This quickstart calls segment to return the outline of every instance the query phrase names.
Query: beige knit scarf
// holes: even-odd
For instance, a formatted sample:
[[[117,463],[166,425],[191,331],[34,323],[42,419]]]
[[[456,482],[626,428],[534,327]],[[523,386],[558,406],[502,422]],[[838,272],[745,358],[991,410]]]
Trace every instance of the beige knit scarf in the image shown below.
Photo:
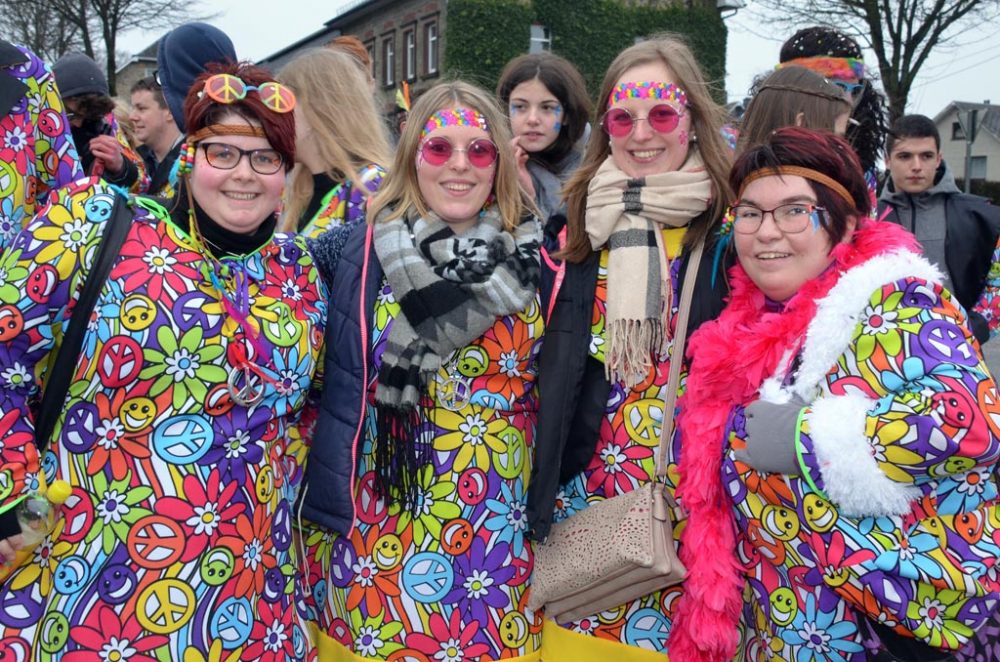
[[[683,227],[706,210],[712,195],[712,184],[697,151],[693,149],[679,170],[633,179],[617,168],[610,155],[600,167],[589,185],[585,226],[593,248],[597,251],[606,245],[609,249],[608,265],[606,375],[613,381],[620,381],[630,387],[644,380],[655,356],[662,355],[666,347],[668,322],[672,301],[669,271],[661,229]]]

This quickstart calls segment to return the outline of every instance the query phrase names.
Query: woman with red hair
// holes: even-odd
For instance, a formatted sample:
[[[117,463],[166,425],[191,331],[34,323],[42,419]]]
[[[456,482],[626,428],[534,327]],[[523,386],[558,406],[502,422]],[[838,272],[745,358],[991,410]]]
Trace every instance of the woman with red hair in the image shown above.
[[[323,337],[327,301],[303,238],[274,232],[286,172],[294,162],[294,96],[259,67],[233,64],[202,75],[195,82],[184,103],[188,134],[182,152],[180,190],[172,201],[143,197],[122,198],[95,177],[59,190],[0,259],[6,278],[0,300],[21,333],[0,333],[0,454],[6,477],[0,527],[19,499],[58,477],[73,488],[62,518],[30,558],[0,583],[0,648],[16,651],[21,658],[181,660],[205,659],[302,660],[313,654],[296,608],[291,523],[305,451],[297,428],[302,424]],[[93,312],[82,319],[73,315],[105,242],[119,230],[125,235],[120,250],[113,250],[108,275],[95,281],[99,291]],[[46,411],[36,406],[39,390],[56,388],[60,366],[69,366],[67,395]],[[23,541],[10,527],[0,529],[0,550],[9,560]],[[63,412],[50,437],[38,423],[52,410]],[[84,328],[79,350],[61,348],[80,321]],[[36,445],[52,439],[47,452],[40,454]]]
[[[732,294],[723,314],[694,333],[688,349],[692,362],[680,415],[682,444],[679,495],[689,514],[681,545],[689,575],[675,625],[692,644],[683,660],[823,659],[834,660],[945,659],[968,641],[1000,597],[995,561],[1000,530],[995,464],[1000,453],[998,391],[967,325],[966,313],[942,284],[940,271],[922,258],[913,236],[894,225],[870,221],[866,184],[857,156],[845,140],[825,132],[785,127],[739,157],[729,178],[736,195],[729,228],[739,261],[730,271]],[[720,654],[702,654],[702,641],[728,640],[739,624],[741,638]]]

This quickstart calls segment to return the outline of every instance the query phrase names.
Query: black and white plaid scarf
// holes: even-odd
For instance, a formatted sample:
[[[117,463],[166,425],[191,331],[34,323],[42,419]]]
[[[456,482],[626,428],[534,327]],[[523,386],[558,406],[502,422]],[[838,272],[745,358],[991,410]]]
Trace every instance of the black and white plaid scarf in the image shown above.
[[[443,359],[482,335],[495,324],[497,318],[525,310],[537,290],[540,273],[539,255],[540,227],[535,217],[525,219],[511,232],[505,231],[496,206],[484,212],[477,224],[460,235],[433,213],[423,219],[413,212],[393,221],[382,220],[388,211],[382,213],[374,226],[374,249],[402,314],[394,319],[384,350],[375,393],[378,432],[375,451],[376,481],[382,495],[388,496],[391,488],[406,502],[413,498],[416,477],[424,456],[417,435],[420,419],[419,406],[429,381],[441,367]]]

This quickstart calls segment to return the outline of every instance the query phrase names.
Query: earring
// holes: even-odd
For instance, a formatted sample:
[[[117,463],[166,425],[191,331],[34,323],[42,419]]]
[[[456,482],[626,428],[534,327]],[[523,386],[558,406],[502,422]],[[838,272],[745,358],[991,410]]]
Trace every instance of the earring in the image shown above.
[[[190,173],[193,168],[195,157],[195,143],[183,142],[178,158],[178,175],[184,175]]]

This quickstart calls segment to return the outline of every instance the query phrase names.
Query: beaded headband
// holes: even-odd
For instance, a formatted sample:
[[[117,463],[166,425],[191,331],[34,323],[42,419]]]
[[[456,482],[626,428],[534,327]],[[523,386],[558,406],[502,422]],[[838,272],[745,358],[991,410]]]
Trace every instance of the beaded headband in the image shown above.
[[[800,66],[811,70],[829,79],[841,80],[856,79],[863,79],[865,75],[865,68],[863,60],[856,58],[852,58],[825,56],[815,56],[792,59],[777,65],[776,69],[792,66]]]
[[[631,98],[655,98],[678,103],[683,106],[687,105],[686,95],[684,91],[672,84],[660,82],[641,81],[643,82],[630,82],[617,85],[610,94],[607,107]]]
[[[479,128],[488,132],[488,126],[484,116],[474,109],[462,107],[440,110],[433,113],[427,121],[422,131],[421,139],[436,129],[451,126],[465,126]]]
[[[853,209],[856,205],[854,199],[843,185],[827,175],[821,172],[808,168],[797,166],[788,165],[775,168],[764,168],[751,172],[742,182],[737,200],[742,199],[743,192],[750,183],[758,179],[771,176],[796,175],[827,186],[847,202]]]

